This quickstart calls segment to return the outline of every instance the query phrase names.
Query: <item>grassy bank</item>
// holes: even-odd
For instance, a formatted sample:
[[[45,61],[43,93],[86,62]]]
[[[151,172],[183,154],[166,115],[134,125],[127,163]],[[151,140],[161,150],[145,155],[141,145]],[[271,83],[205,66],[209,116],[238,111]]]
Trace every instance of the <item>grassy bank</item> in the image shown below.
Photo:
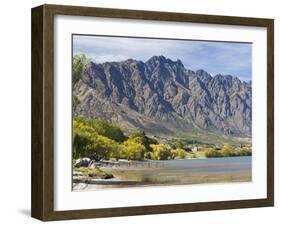
[[[83,176],[85,177],[89,177],[95,179],[109,179],[114,178],[113,174],[109,173],[99,169],[98,167],[74,167],[73,170],[74,172],[79,173]]]

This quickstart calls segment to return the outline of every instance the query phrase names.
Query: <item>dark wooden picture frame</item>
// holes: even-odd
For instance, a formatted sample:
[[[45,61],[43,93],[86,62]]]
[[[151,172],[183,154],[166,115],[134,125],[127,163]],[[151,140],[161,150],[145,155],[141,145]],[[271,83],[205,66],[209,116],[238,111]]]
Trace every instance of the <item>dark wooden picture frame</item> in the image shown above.
[[[32,217],[45,221],[56,220],[108,217],[121,216],[151,214],[157,214],[181,212],[212,210],[274,206],[274,19],[269,19],[204,15],[130,10],[68,6],[52,5],[43,5],[32,9],[32,123],[32,188],[31,213]],[[54,211],[54,156],[53,150],[54,116],[54,61],[54,15],[87,16],[149,20],[162,21],[188,22],[214,24],[265,27],[267,30],[267,198],[263,199],[255,199],[232,201],[205,202],[203,203],[184,203],[164,205],[145,206],[114,208],[90,209],[63,211]]]

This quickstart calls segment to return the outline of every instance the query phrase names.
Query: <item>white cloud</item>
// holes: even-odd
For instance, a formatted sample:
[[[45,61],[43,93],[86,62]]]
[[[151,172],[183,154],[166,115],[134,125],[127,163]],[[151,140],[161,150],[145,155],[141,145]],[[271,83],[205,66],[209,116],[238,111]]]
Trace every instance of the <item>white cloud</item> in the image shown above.
[[[94,62],[117,61],[121,61],[130,58],[145,61],[155,55],[163,55],[174,60],[180,59],[182,61],[186,68],[194,70],[203,69],[209,72],[218,72],[222,74],[230,74],[235,75],[244,80],[248,80],[251,79],[251,44],[218,42],[198,41],[174,40],[159,39],[137,38],[112,37],[106,36],[85,36],[73,35],[73,48],[74,54],[79,53],[84,53],[90,56]]]

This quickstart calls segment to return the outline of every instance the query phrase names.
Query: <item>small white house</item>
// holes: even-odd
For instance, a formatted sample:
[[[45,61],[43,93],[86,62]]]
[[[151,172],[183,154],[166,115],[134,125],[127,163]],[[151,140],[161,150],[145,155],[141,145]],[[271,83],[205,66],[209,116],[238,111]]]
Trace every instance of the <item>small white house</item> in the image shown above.
[[[191,148],[192,152],[198,152],[198,147],[193,147]]]

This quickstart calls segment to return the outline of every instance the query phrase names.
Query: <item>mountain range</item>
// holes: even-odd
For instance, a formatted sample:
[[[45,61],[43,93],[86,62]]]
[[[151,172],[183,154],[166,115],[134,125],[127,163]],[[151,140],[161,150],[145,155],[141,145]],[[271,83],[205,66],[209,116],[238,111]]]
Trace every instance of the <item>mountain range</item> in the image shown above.
[[[118,62],[111,62],[97,63],[91,62],[89,67],[77,83],[73,86],[73,94],[79,102],[73,111],[73,117],[82,116],[107,120],[115,123],[125,131],[130,132],[138,130],[154,134],[171,134],[195,132],[210,132],[223,135],[235,137],[251,137],[252,111],[252,85],[251,81],[248,82],[242,81],[237,77],[230,75],[223,75],[219,74],[212,76],[207,72],[201,69],[196,71],[186,69],[180,60],[174,61],[163,56],[154,56],[145,62],[132,59]]]

